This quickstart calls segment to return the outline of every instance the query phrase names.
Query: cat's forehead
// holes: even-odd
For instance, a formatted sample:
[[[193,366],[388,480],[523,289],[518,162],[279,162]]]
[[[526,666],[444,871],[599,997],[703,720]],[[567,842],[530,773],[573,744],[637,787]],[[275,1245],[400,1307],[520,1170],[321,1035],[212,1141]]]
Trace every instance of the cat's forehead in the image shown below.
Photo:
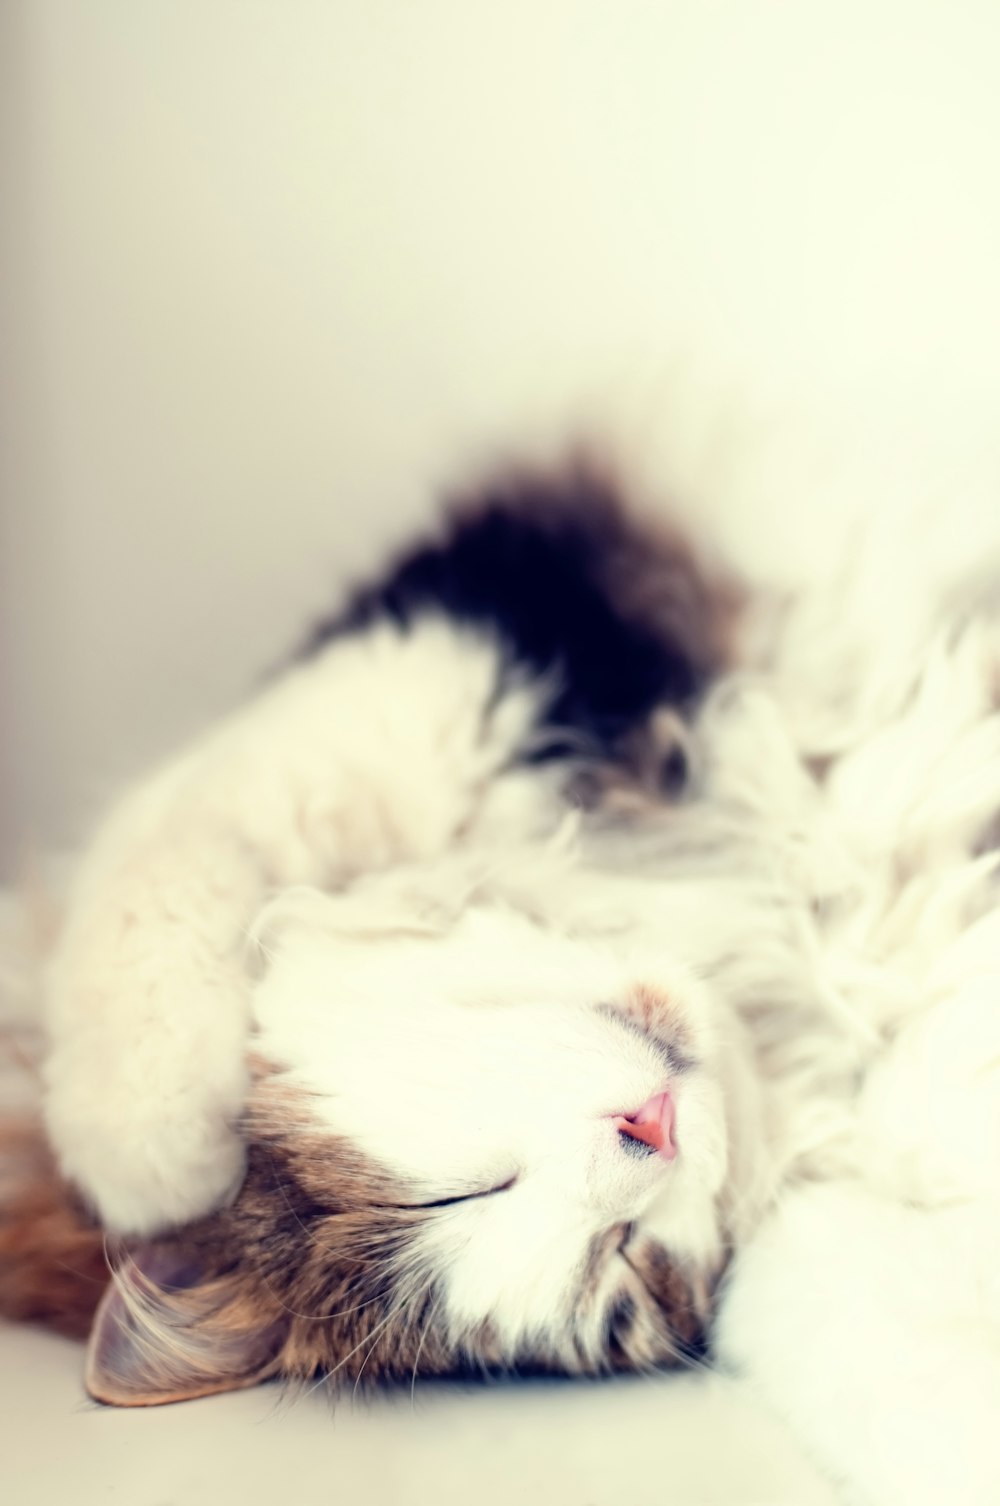
[[[613,957],[593,947],[574,945],[508,914],[476,910],[440,933],[416,934],[398,930],[360,936],[299,929],[288,932],[273,952],[269,969],[257,988],[254,1005],[259,1052],[294,1071],[318,1091],[348,1094],[356,1084],[368,1089],[374,1076],[390,1077],[402,1087],[410,1076],[457,1091],[469,1077],[495,1077],[516,1066],[522,1075],[545,1070],[544,1060],[550,1041],[585,1058],[594,1048],[596,1031],[582,1006],[616,998],[624,985],[625,972]]]
[[[259,1038],[270,1044],[276,1057],[305,1055],[305,1044],[336,1036],[341,1050],[350,1049],[352,1036],[363,1050],[375,1039],[387,1050],[395,1040],[454,1038],[457,1049],[480,1050],[484,1041],[542,1039],[560,1019],[569,1023],[573,1007],[618,1003],[635,994],[637,1011],[692,1037],[699,1036],[707,1050],[710,1013],[690,972],[665,957],[663,943],[645,952],[636,937],[592,940],[542,924],[507,906],[481,904],[440,925],[423,927],[390,922],[367,929],[339,929],[334,906],[328,923],[290,924],[268,949],[268,966],[254,993],[254,1018]],[[562,1024],[567,1037],[587,1027]],[[644,992],[650,1007],[644,1008],[639,997]]]
[[[290,995],[298,994],[304,1012],[320,1001],[350,1007],[363,1003],[402,1009],[445,1001],[462,1005],[517,1002],[517,990],[529,987],[536,1004],[578,999],[582,980],[589,978],[593,988],[613,989],[623,973],[611,948],[574,939],[504,906],[481,904],[470,908],[453,920],[433,925],[405,924],[405,919],[389,917],[383,925],[352,929],[338,927],[336,905],[311,923],[287,925],[270,951],[270,965],[257,993],[256,1011],[259,1020],[273,1019],[278,1010],[287,1015]],[[341,986],[331,992],[331,967],[336,966]],[[274,1003],[273,993],[281,992],[281,1003]]]

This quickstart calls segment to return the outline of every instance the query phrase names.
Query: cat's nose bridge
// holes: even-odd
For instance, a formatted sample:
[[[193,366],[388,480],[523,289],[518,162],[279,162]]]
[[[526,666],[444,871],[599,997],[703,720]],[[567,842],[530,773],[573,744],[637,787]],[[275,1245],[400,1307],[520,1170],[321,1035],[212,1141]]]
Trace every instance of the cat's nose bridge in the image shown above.
[[[652,1096],[633,1113],[617,1116],[614,1122],[617,1132],[628,1140],[648,1146],[651,1152],[657,1153],[667,1160],[673,1160],[677,1153],[676,1134],[676,1110],[673,1096],[668,1088]]]

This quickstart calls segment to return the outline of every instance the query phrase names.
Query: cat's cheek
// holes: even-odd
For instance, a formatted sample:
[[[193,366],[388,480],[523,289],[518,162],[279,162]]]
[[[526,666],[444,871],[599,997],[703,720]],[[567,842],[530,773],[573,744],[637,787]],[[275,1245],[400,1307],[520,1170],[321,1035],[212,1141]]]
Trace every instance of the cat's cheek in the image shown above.
[[[595,1219],[578,1205],[542,1194],[542,1190],[516,1187],[493,1198],[454,1209],[434,1222],[421,1236],[418,1259],[432,1273],[443,1294],[444,1321],[454,1337],[473,1332],[487,1323],[508,1365],[561,1351],[579,1302],[581,1272],[585,1269],[591,1248],[603,1232]]]

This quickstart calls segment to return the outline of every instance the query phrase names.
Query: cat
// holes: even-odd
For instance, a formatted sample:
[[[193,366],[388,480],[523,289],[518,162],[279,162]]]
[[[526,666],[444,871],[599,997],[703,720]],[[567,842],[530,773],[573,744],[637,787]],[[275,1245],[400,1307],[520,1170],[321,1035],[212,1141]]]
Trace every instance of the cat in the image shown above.
[[[1000,563],[975,539],[966,560],[927,550],[928,570],[872,547],[830,589],[784,605],[748,599],[676,533],[638,522],[606,480],[580,472],[504,479],[460,507],[445,528],[323,622],[256,700],[123,798],[80,865],[46,984],[45,1145],[29,1140],[22,1189],[0,1224],[0,1309],[88,1333],[87,1387],[97,1399],[127,1405],[182,1399],[277,1377],[396,1381],[434,1374],[604,1373],[713,1359],[750,1377],[822,1465],[861,1501],[995,1501],[990,1399],[1000,1374],[1000,1306],[990,1288],[999,1142],[996,867],[998,634],[991,591]],[[114,1269],[95,1311],[93,1275],[106,1240]],[[91,1278],[67,1290],[66,1265]]]
[[[60,1171],[124,1250],[91,1331],[87,1388],[100,1400],[143,1404],[319,1370],[375,1380],[473,1369],[594,1373],[669,1363],[700,1352],[714,1288],[766,1152],[753,1046],[731,1007],[661,936],[670,907],[559,845],[562,826],[625,807],[671,810],[685,778],[685,728],[723,664],[733,602],[676,536],[657,541],[629,520],[607,484],[581,472],[560,481],[509,479],[459,511],[443,539],[418,547],[374,587],[357,592],[252,703],[122,799],[81,864],[49,977],[44,1116]],[[704,899],[692,885],[676,901],[687,914]]]

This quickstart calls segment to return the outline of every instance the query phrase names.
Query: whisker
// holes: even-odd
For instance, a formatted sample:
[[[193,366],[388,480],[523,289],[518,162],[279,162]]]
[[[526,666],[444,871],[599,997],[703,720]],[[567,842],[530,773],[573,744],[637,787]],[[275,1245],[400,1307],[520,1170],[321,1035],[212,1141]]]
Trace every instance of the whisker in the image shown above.
[[[415,1403],[415,1389],[419,1363],[425,1342],[433,1323],[440,1305],[440,1298],[435,1298],[426,1322],[423,1328],[416,1353],[411,1374],[410,1397],[411,1413],[414,1409]]]
[[[329,1382],[366,1343],[373,1341],[393,1320],[397,1315],[395,1309],[374,1328],[370,1334],[366,1334],[334,1367],[324,1371],[315,1383],[306,1391],[305,1395],[310,1395],[321,1386]]]

